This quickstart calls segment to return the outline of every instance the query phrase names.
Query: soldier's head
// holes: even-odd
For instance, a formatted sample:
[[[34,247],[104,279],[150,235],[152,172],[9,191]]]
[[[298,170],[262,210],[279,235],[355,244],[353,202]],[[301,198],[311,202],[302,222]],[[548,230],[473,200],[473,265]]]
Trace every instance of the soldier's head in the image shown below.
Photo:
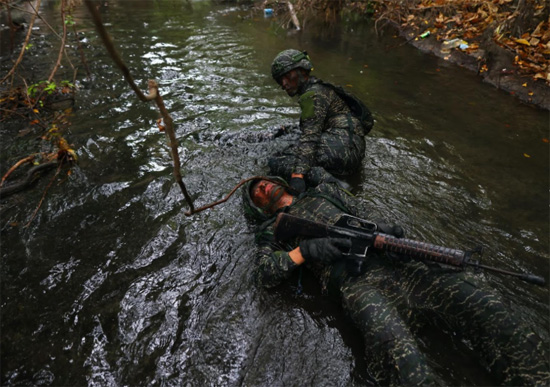
[[[269,180],[257,179],[248,182],[243,188],[243,203],[246,216],[255,221],[264,221],[270,218],[279,209],[292,204],[294,196],[286,191],[287,184],[283,179],[276,177],[269,177]]]
[[[276,56],[272,63],[271,68],[272,77],[287,93],[290,97],[296,95],[301,85],[308,80],[310,71],[314,68],[307,53],[293,49],[289,49],[281,52]]]

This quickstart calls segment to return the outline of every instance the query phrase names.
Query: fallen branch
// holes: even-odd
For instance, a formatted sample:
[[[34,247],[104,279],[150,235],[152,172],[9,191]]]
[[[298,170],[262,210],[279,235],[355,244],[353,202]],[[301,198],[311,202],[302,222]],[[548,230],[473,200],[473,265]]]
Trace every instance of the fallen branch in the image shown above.
[[[297,30],[299,30],[301,29],[300,24],[293,6],[291,2],[287,2],[288,7],[291,17],[292,21],[295,26]]]

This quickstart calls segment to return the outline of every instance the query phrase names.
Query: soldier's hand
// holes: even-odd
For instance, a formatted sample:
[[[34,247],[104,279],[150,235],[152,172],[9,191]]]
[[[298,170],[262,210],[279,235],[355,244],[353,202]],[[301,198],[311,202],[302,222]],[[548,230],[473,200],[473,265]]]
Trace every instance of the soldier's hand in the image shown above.
[[[378,220],[376,223],[379,231],[385,234],[388,234],[394,236],[398,238],[403,238],[405,233],[402,227],[398,225],[395,225],[391,226],[382,220]]]
[[[299,245],[302,256],[306,262],[318,262],[326,264],[329,264],[344,257],[344,253],[347,253],[351,247],[351,240],[344,238],[317,238],[304,240]]]
[[[280,126],[274,131],[273,138],[277,138],[282,136],[288,134],[288,130],[286,126]]]
[[[290,182],[289,180],[289,185],[294,191],[298,196],[300,194],[306,191],[306,184],[303,178],[301,177],[291,177]]]
[[[384,220],[377,220],[376,222],[378,230],[382,233],[394,236],[398,238],[403,238],[405,234],[403,228],[398,225],[389,226]],[[409,261],[411,258],[407,256],[397,253],[390,252],[386,252],[386,255],[391,258],[403,261]]]

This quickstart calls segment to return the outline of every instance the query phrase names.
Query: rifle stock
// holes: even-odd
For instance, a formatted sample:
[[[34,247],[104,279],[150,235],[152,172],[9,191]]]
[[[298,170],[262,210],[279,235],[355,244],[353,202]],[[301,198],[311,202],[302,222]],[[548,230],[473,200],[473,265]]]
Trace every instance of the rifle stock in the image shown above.
[[[462,268],[466,266],[471,266],[516,277],[527,282],[539,285],[545,285],[545,279],[530,273],[516,273],[480,264],[479,261],[472,261],[471,257],[475,252],[481,254],[482,249],[471,251],[464,251],[405,238],[398,238],[394,236],[378,232],[374,223],[344,214],[334,226],[316,222],[285,213],[280,213],[277,217],[275,224],[274,236],[277,241],[284,241],[299,236],[311,238],[329,237],[348,238],[352,239],[352,247],[348,255],[358,258],[365,258],[368,249],[370,248],[409,256],[414,259],[425,260],[449,265]]]

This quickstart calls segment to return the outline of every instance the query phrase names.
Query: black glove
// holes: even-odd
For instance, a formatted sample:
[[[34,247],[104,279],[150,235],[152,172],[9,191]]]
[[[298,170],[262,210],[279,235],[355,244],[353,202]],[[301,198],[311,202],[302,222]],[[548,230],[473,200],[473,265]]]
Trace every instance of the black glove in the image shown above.
[[[303,178],[296,177],[292,177],[289,182],[290,187],[294,190],[297,195],[301,194],[301,193],[305,192],[306,188],[306,184]]]
[[[326,264],[330,264],[336,260],[343,258],[343,254],[348,252],[351,247],[351,240],[344,238],[317,238],[313,239],[303,240],[299,245],[301,253],[306,262],[318,262]]]
[[[402,227],[398,225],[395,225],[391,226],[386,223],[382,220],[380,220],[376,222],[378,230],[382,233],[387,234],[394,236],[398,238],[403,238],[404,236],[404,231]]]
[[[385,234],[391,235],[397,238],[404,238],[404,231],[402,227],[397,225],[390,226],[383,220],[378,220],[376,223],[379,231]],[[397,253],[390,252],[386,252],[387,256],[393,259],[406,262],[412,259],[408,256]]]

